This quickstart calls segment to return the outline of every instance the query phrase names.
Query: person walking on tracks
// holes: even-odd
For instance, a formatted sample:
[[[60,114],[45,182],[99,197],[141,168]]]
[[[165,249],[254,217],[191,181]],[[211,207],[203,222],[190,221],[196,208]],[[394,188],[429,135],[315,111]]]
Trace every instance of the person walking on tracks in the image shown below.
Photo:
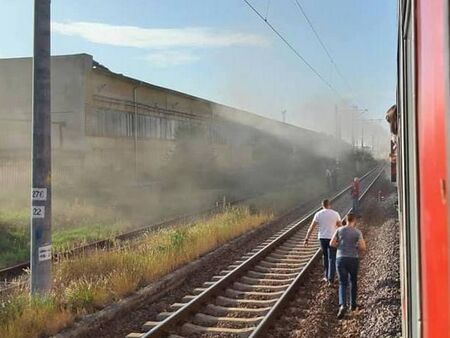
[[[351,188],[351,194],[353,202],[352,211],[353,214],[357,215],[359,212],[359,207],[360,187],[360,182],[358,177],[355,177],[352,183]]]
[[[325,172],[326,174],[327,188],[329,192],[333,191],[332,173],[332,172],[328,167]]]
[[[341,219],[339,213],[332,209],[331,208],[331,203],[328,199],[322,200],[322,210],[318,211],[315,215],[305,237],[304,244],[307,245],[310,237],[316,227],[319,226],[318,236],[323,254],[323,258],[324,280],[329,282],[330,284],[333,283],[336,271],[336,249],[330,246],[330,240],[336,230],[341,224]]]
[[[351,290],[350,295],[351,310],[353,311],[357,309],[357,277],[359,266],[359,251],[366,251],[366,244],[360,230],[356,228],[356,214],[350,213],[347,217],[346,224],[336,230],[330,242],[330,246],[337,248],[337,255],[336,262],[339,280],[339,309],[337,317],[339,319],[343,318],[347,310],[347,306],[346,295],[348,283],[350,278],[350,286]]]

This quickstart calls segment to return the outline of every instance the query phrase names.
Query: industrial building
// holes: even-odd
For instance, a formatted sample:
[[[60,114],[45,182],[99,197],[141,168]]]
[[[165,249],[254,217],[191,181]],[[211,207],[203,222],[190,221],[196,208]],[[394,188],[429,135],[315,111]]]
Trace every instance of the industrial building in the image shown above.
[[[234,169],[252,166],[255,135],[262,134],[287,140],[296,149],[307,148],[311,151],[320,151],[327,155],[332,155],[347,145],[323,134],[300,128],[169,89],[157,86],[113,72],[87,54],[52,56],[51,80],[52,106],[52,145],[54,156],[54,171],[61,167],[75,169],[79,167],[108,168],[115,170],[123,170],[122,166],[134,167],[137,172],[157,172],[168,158],[175,144],[177,131],[181,126],[202,125],[207,127],[209,139],[214,146],[216,157],[223,167]],[[20,58],[0,59],[0,160],[29,162],[31,139],[32,76],[32,58]]]

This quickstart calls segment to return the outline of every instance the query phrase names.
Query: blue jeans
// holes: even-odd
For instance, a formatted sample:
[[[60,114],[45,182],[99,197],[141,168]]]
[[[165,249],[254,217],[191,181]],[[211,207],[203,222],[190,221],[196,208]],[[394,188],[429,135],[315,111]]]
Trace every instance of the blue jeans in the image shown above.
[[[357,299],[357,277],[359,266],[359,259],[352,257],[338,257],[336,260],[339,279],[339,305],[347,306],[346,297],[347,287],[350,278],[351,290],[351,295],[350,299],[352,308],[357,306],[356,297]]]
[[[328,281],[333,281],[335,276],[336,270],[336,248],[334,248],[329,245],[330,241],[330,239],[320,239],[320,242],[323,255],[323,263],[324,273],[325,279],[326,277]]]
[[[352,212],[355,214],[358,214],[359,210],[359,201],[358,197],[354,197],[353,200]]]

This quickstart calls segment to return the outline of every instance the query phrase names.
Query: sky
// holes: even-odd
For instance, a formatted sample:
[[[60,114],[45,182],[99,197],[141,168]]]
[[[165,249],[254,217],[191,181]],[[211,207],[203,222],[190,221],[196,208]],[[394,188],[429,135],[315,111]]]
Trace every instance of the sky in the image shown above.
[[[241,0],[52,0],[52,54],[88,53],[111,70],[155,84],[280,120],[284,110],[289,123],[329,133],[334,133],[334,111],[336,103],[345,122],[346,109],[344,104],[358,105],[361,109],[367,109],[364,119],[381,119],[388,108],[395,102],[396,52],[396,0],[248,0],[282,35],[318,73],[322,80]],[[33,0],[0,0],[0,57],[32,56]],[[300,4],[333,59],[333,64],[300,11],[296,1]]]

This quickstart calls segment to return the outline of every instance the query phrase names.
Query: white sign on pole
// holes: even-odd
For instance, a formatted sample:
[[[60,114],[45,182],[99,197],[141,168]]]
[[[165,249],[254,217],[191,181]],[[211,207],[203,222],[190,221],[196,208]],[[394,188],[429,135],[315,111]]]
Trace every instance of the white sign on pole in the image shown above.
[[[35,201],[43,201],[47,200],[47,188],[32,188],[32,200]]]
[[[48,246],[43,246],[38,248],[38,255],[40,263],[42,261],[50,260],[52,256],[51,252],[52,250],[52,246],[50,245],[46,245]]]
[[[45,218],[45,206],[32,206],[32,218]]]

